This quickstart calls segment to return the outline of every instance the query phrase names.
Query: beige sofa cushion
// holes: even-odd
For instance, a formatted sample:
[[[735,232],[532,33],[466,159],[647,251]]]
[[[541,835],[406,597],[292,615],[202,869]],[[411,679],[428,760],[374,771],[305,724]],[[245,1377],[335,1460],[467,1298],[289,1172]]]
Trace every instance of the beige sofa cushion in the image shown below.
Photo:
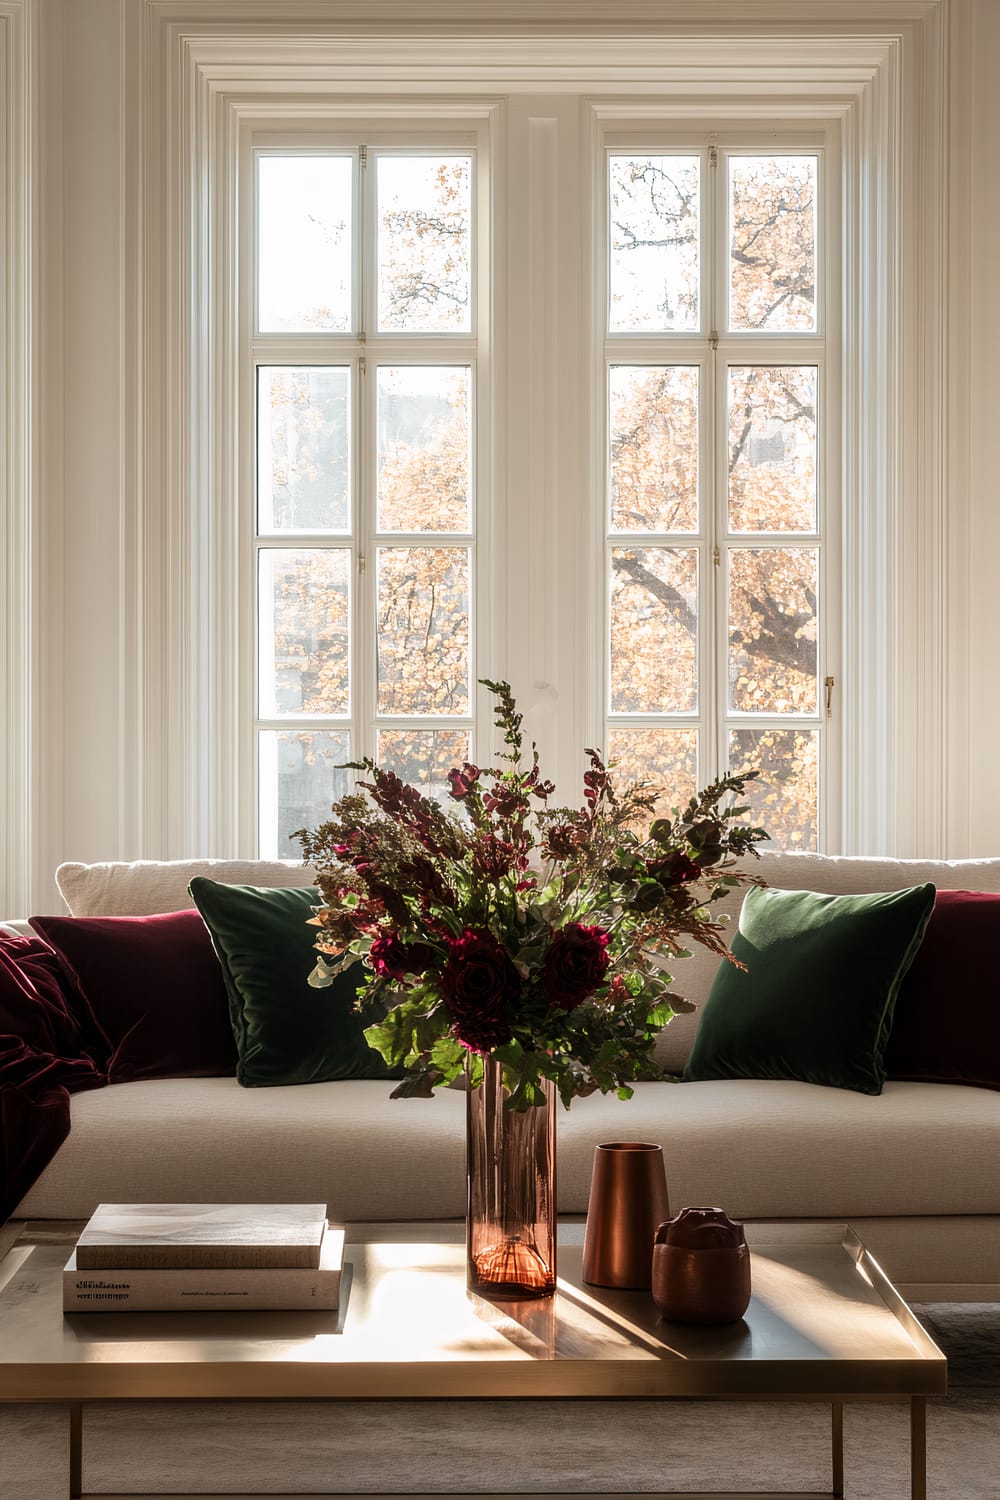
[[[269,887],[302,887],[315,884],[315,874],[309,866],[290,861],[233,860],[196,859],[170,862],[148,861],[91,864],[63,863],[56,871],[57,885],[71,915],[85,917],[148,915],[189,909],[193,904],[187,888],[192,877],[200,875],[224,884]]]
[[[931,881],[939,888],[1000,892],[1000,859],[949,861],[913,860],[852,856],[828,856],[809,853],[773,852],[749,863],[744,867],[776,888],[810,890],[832,895],[859,894],[900,889]],[[703,1006],[721,960],[708,950],[694,944],[691,958],[675,961],[671,968],[674,981],[672,988],[700,1007],[695,1013],[681,1015],[671,1022],[658,1040],[655,1058],[671,1072],[681,1073],[694,1040]],[[745,889],[738,887],[712,909],[727,918],[730,934],[735,931]]]
[[[231,1078],[162,1080],[117,1085],[72,1097],[72,1133],[18,1208],[18,1216],[86,1218],[98,1201],[296,1201],[327,1201],[332,1215],[349,1220],[457,1217],[465,1209],[465,1098],[455,1091],[439,1091],[432,1100],[389,1100],[390,1083],[357,1081],[245,1090]],[[739,1218],[999,1214],[1000,1205],[1000,1094],[954,1085],[890,1083],[878,1097],[796,1082],[727,1080],[698,1083],[643,1083],[629,1103],[597,1094],[558,1111],[558,1200],[562,1213],[585,1213],[595,1145],[613,1140],[646,1140],[663,1145],[672,1205],[721,1204]]]

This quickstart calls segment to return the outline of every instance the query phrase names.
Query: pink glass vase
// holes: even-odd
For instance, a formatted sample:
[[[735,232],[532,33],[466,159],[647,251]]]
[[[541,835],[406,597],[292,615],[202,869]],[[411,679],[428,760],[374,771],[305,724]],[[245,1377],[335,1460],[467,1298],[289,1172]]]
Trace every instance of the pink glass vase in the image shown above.
[[[467,1094],[467,1283],[469,1290],[490,1298],[519,1299],[551,1297],[556,1285],[555,1118],[556,1089],[553,1083],[542,1081],[545,1103],[517,1113],[506,1108],[501,1065],[485,1058],[483,1083]]]

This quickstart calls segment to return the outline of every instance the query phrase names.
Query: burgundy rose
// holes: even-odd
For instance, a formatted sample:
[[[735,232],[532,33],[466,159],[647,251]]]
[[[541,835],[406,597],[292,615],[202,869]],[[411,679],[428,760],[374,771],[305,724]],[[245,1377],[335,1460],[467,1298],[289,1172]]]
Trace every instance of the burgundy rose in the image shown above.
[[[369,953],[369,963],[376,973],[402,982],[409,974],[420,974],[433,965],[436,955],[432,945],[419,942],[406,944],[395,933],[375,937]]]
[[[543,965],[542,974],[543,987],[549,1003],[567,1010],[574,1009],[592,994],[603,981],[609,962],[607,951],[608,934],[602,927],[569,923],[554,935]]]
[[[449,957],[438,981],[453,1019],[452,1032],[465,1047],[485,1055],[510,1039],[511,1032],[506,1009],[516,1001],[520,987],[520,979],[510,959],[501,945],[490,933],[466,928],[460,938],[449,940]]]

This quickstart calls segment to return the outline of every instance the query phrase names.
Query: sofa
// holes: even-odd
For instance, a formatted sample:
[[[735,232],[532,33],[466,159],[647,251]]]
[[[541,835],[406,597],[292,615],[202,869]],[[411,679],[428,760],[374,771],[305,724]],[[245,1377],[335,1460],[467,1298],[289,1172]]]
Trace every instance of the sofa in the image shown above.
[[[594,1094],[559,1112],[558,1201],[563,1215],[585,1215],[594,1145],[620,1139],[658,1141],[664,1150],[672,1211],[689,1204],[713,1204],[746,1221],[850,1221],[904,1293],[917,1300],[1000,1300],[1000,1090],[956,1082],[888,1081],[878,1096],[782,1078],[641,1082],[632,1101]],[[84,1220],[100,1201],[326,1201],[331,1216],[347,1222],[458,1218],[464,1213],[465,1100],[460,1089],[440,1089],[433,1099],[390,1100],[390,1082],[354,1080],[242,1089],[233,1077],[163,1077],[94,1088],[72,1095],[70,1133],[15,1208],[14,1218],[37,1220]],[[190,908],[187,883],[196,873],[224,883],[306,887],[314,880],[308,868],[283,862],[191,861],[61,867],[58,882],[72,916],[139,915]],[[930,881],[940,890],[1000,892],[1000,859],[946,862],[770,853],[753,868],[772,888],[841,894],[897,890]],[[669,1024],[658,1043],[658,1058],[674,1075],[682,1072],[719,959],[699,949],[673,965],[674,987],[699,1007]],[[940,1027],[961,1027],[966,1016],[961,992],[941,996]],[[717,908],[734,921],[744,892],[736,888]],[[981,965],[982,984],[994,986],[995,955]],[[5,925],[10,933],[30,930],[19,922]]]

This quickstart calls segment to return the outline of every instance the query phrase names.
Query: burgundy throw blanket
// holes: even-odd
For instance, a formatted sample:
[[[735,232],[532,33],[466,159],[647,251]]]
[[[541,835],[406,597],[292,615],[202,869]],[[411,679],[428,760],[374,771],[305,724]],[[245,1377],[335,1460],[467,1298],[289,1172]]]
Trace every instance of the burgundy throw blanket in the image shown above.
[[[104,1085],[108,1081],[99,1043],[84,1012],[75,1007],[55,954],[38,938],[9,936],[0,938],[0,1222],[7,1219],[68,1134],[70,1123],[70,1093]]]

